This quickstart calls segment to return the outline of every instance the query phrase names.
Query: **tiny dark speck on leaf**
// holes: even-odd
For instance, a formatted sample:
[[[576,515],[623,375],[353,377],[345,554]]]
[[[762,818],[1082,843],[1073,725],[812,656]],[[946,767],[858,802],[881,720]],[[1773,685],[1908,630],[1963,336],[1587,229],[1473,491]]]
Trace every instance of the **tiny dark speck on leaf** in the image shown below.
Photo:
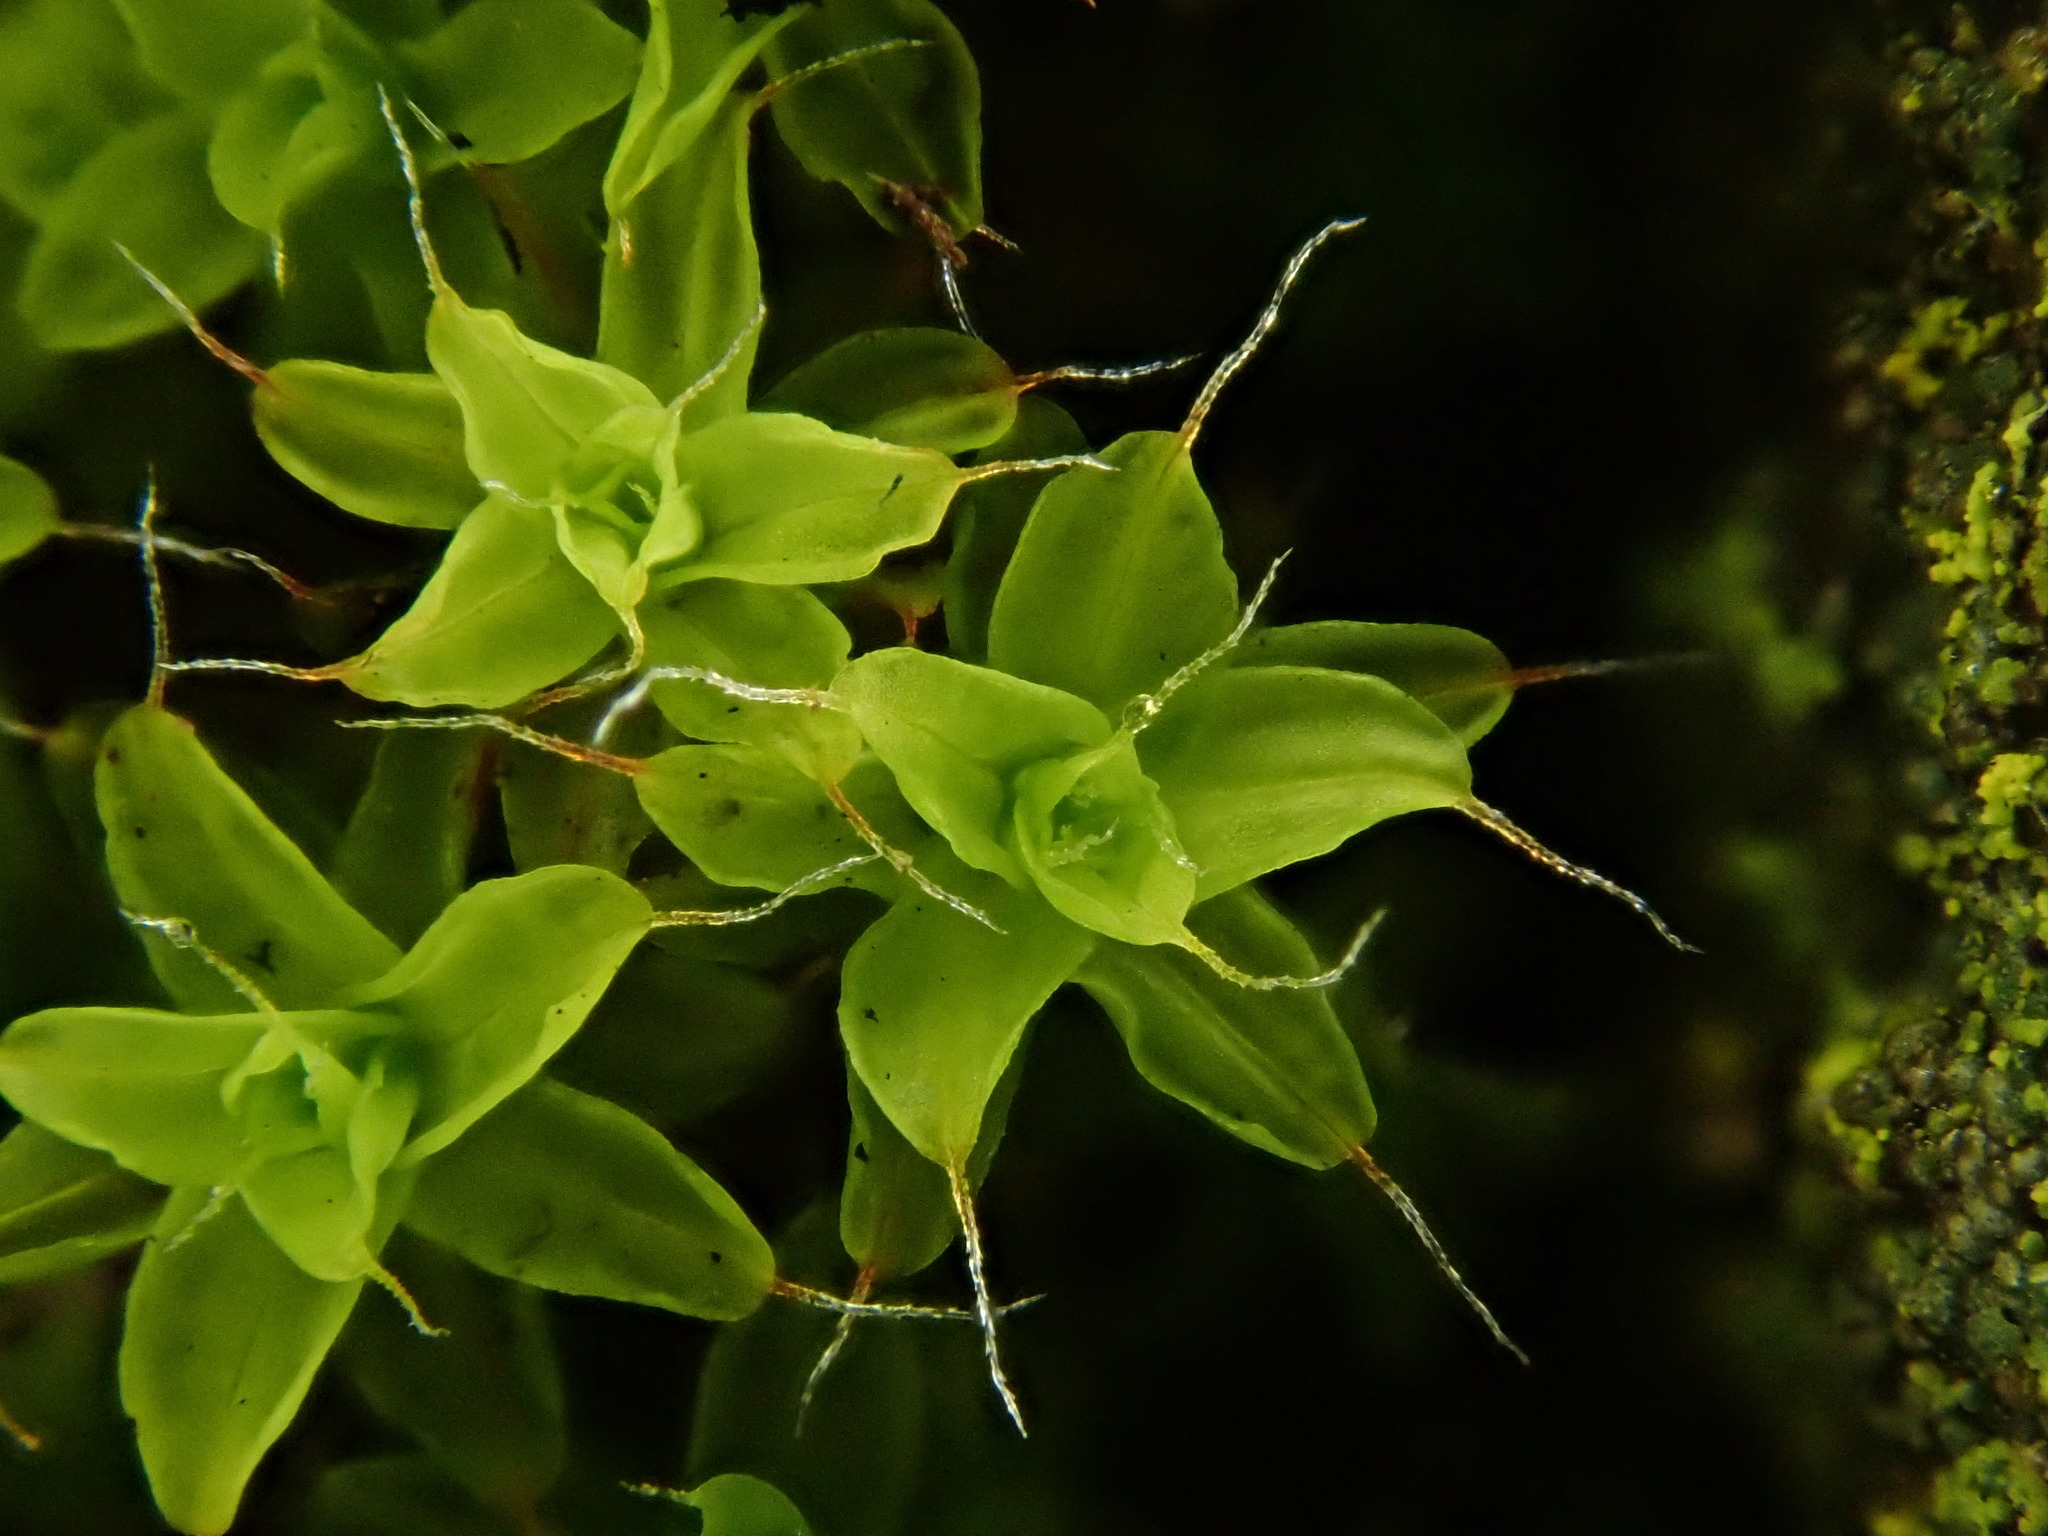
[[[712,1251],[709,1256],[712,1264],[722,1264],[722,1254],[717,1251]]]
[[[139,826],[134,828],[134,836],[138,839],[146,839],[147,833],[145,828]]]
[[[116,747],[110,746],[106,749],[104,756],[106,761],[110,764],[119,764],[121,760],[120,750]]]
[[[856,1160],[864,1163],[870,1160],[867,1150],[864,1143],[857,1143],[853,1150],[853,1155]]]
[[[878,1022],[878,1017],[876,1011],[872,1008],[868,1008],[864,1010],[864,1016],[867,1020]]]

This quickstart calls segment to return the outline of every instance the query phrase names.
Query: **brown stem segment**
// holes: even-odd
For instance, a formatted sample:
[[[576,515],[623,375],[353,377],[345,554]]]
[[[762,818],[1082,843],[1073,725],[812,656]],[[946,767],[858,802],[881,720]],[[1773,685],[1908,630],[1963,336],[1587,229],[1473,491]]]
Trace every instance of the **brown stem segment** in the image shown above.
[[[38,1452],[42,1446],[42,1438],[25,1427],[8,1411],[4,1404],[0,1404],[0,1433],[13,1440],[24,1450],[31,1453]]]

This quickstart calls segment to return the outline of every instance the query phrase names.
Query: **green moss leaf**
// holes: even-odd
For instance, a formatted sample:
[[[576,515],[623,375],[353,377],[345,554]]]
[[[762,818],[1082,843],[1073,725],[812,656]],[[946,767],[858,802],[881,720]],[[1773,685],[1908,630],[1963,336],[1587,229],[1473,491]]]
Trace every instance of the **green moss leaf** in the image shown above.
[[[153,1227],[167,1195],[162,1187],[126,1171],[104,1152],[75,1145],[32,1123],[22,1123],[0,1140],[0,1284],[34,1280],[90,1264],[141,1241]]]
[[[1455,805],[1470,795],[1470,768],[1461,742],[1438,717],[1392,684],[1374,677],[1297,667],[1263,667],[1211,673],[1181,693],[1139,742],[1140,758],[1172,813],[1182,847],[1201,872],[1199,890],[1204,897],[1227,891],[1255,876],[1329,851],[1379,821],[1418,810]]]
[[[906,218],[881,183],[912,190],[963,237],[982,223],[980,88],[974,62],[957,30],[929,0],[839,0],[809,11],[768,45],[766,61],[776,77],[879,43],[902,39],[920,40],[925,46],[870,54],[821,70],[773,94],[773,112],[778,131],[812,176],[844,185],[886,229],[903,230]]]
[[[649,1305],[694,1316],[725,1318],[744,1316],[758,1306],[774,1276],[774,1259],[766,1242],[723,1190],[649,1126],[621,1108],[544,1079],[518,1095],[423,1169],[406,1224],[491,1272],[547,1289]]]
[[[1504,714],[1513,696],[1512,670],[1505,656],[1491,642],[1466,630],[1434,624],[1384,624],[1343,621],[1326,621],[1263,630],[1251,636],[1230,660],[1236,666],[1288,665],[1364,673],[1391,682],[1436,714],[1469,747],[1488,733]]]
[[[18,299],[19,310],[39,343],[56,351],[113,348],[178,326],[178,317],[119,253],[122,244],[197,310],[230,294],[257,271],[267,254],[263,237],[230,217],[214,199],[205,166],[206,124],[196,114],[170,113],[124,131],[107,142],[45,210],[41,231],[28,255]]]
[[[629,952],[645,936],[650,913],[645,899],[614,874],[582,866],[553,866],[523,875],[480,883],[452,902],[402,961],[379,980],[337,999],[353,1009],[400,1019],[411,1038],[428,1048],[419,1070],[422,1097],[403,1161],[411,1164],[442,1149],[531,1078],[578,1029]]]
[[[963,1165],[979,1141],[983,1115],[1033,1015],[1087,957],[1095,937],[1054,910],[1034,890],[1016,892],[985,876],[954,893],[974,902],[1002,929],[1000,933],[920,893],[903,898],[862,936],[844,963],[839,1019],[849,1058],[878,1105],[919,1153],[942,1166]]]
[[[823,603],[806,589],[714,580],[687,583],[646,604],[641,611],[649,667],[701,668],[756,687],[812,690],[829,685],[845,663],[852,643],[845,627]],[[681,732],[700,741],[756,745],[778,751],[808,776],[825,783],[837,782],[848,771],[862,747],[858,729],[845,715],[800,704],[754,702],[735,698],[706,682],[674,679],[655,685],[652,696],[664,716]]]
[[[480,781],[488,738],[481,732],[395,731],[381,740],[370,778],[350,818],[333,861],[334,882],[344,898],[397,944],[411,946],[463,888],[480,810]]]
[[[683,438],[676,452],[677,474],[703,519],[704,543],[699,552],[657,574],[657,584],[720,577],[778,586],[852,580],[868,574],[890,552],[926,542],[938,531],[947,507],[967,475],[942,454],[840,433],[806,417],[783,414],[751,414],[729,418]]]
[[[723,884],[780,890],[822,869],[867,851],[820,784],[773,750],[737,744],[675,747],[648,761],[632,781],[644,808],[656,826],[710,878]]]
[[[60,524],[60,514],[55,494],[39,475],[16,460],[0,455],[0,567],[36,549]]]
[[[412,605],[365,652],[336,670],[342,681],[366,697],[428,707],[449,703],[497,709],[561,679],[594,656],[618,630],[614,612],[560,552],[549,513],[494,494],[463,521],[433,576]]]
[[[1072,694],[902,646],[869,653],[847,667],[833,686],[877,755],[894,772],[905,798],[968,864],[1021,884],[1026,874],[1009,845],[1012,778],[1024,768],[1047,758],[1064,758],[1104,742],[1111,730],[1100,712]]]
[[[142,71],[123,22],[108,0],[24,0],[0,15],[0,196],[29,218],[43,219],[74,176],[109,139],[165,109],[170,101]]]
[[[175,1529],[197,1536],[220,1536],[232,1523],[244,1488],[262,1455],[289,1425],[360,1294],[362,1281],[334,1283],[315,1280],[288,1260],[235,1199],[194,1225],[207,1192],[182,1190],[167,1209],[130,1285],[119,1372],[122,1405],[135,1421],[142,1459],[159,1507]]]
[[[703,127],[646,186],[616,211],[605,254],[596,356],[630,373],[667,401],[710,379],[689,408],[687,421],[699,426],[745,409],[757,342],[761,282],[747,170],[753,100],[737,94],[722,101]]]
[[[1224,558],[1220,528],[1183,444],[1173,434],[1148,432],[1126,436],[1099,455],[1119,471],[1070,470],[1045,488],[1033,510],[994,602],[988,633],[988,660],[1001,670],[1084,697],[1114,717],[1132,696],[1148,691],[1230,633],[1237,614],[1237,583]]]
[[[273,1003],[286,1009],[324,1005],[340,988],[374,979],[398,960],[399,950],[341,897],[303,854],[216,763],[185,722],[159,708],[142,705],[118,719],[102,740],[94,783],[113,884],[122,906],[143,916],[187,922],[204,944],[249,976]],[[145,935],[153,967],[180,1004],[213,1013],[247,1008],[250,1004],[199,958],[154,933]]]
[[[475,0],[425,40],[396,48],[413,70],[419,106],[470,158],[486,164],[519,161],[540,153],[576,127],[599,116],[625,98],[636,79],[640,50],[636,39],[587,0]]]
[[[1003,359],[982,341],[958,332],[931,328],[898,328],[865,332],[843,340],[786,375],[759,403],[762,410],[794,412],[812,417],[836,429],[897,444],[957,454],[987,447],[1008,435],[1015,422],[1022,385]]]
[[[1376,1115],[1359,1062],[1325,991],[1251,991],[1223,979],[1192,956],[1169,946],[1098,945],[1075,979],[1098,1000],[1123,1039],[1135,1067],[1155,1088],[1192,1107],[1235,1136],[1276,1155],[1316,1168],[1335,1166],[1371,1138]],[[1291,924],[1250,888],[1241,888],[1194,909],[1189,926],[1227,960],[1251,974],[1314,974],[1322,964]]]
[[[996,477],[970,484],[959,493],[953,515],[952,545],[946,568],[943,600],[949,651],[958,658],[978,663],[987,659],[990,610],[1034,504],[1044,487],[1038,480],[1018,475]],[[1011,431],[977,456],[974,463],[1051,458],[1085,452],[1088,444],[1079,427],[1062,408],[1034,394],[1021,398]]]
[[[199,102],[219,102],[244,85],[270,56],[309,33],[313,6],[309,0],[113,0],[133,36],[140,62],[160,83],[180,95]]]
[[[483,499],[485,494],[467,465],[462,410],[446,384],[436,375],[377,372],[319,360],[289,359],[271,367],[250,402],[257,433],[278,464],[309,488],[355,515],[409,527],[453,530]]]

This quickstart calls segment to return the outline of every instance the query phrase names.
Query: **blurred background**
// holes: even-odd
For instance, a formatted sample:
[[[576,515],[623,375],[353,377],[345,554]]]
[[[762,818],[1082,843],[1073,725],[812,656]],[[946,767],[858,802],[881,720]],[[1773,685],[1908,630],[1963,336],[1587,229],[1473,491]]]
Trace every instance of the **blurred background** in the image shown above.
[[[555,1306],[588,1459],[607,1475],[661,1479],[740,1467],[778,1476],[829,1532],[1117,1533],[1820,1532],[1848,1530],[1883,1460],[1860,1399],[1871,1330],[1834,1275],[1854,1239],[1808,1110],[1807,1062],[1830,1032],[1856,1028],[1918,964],[1924,916],[1886,860],[1906,741],[1883,678],[1925,631],[1855,415],[1856,319],[1899,266],[1879,21],[1849,0],[1652,7],[1606,0],[949,0],[983,70],[989,221],[1021,249],[978,248],[964,284],[984,334],[1021,369],[1220,353],[1243,334],[1290,249],[1333,215],[1371,220],[1318,261],[1273,345],[1227,394],[1198,455],[1244,573],[1292,548],[1272,617],[1434,620],[1483,632],[1518,664],[1684,657],[1617,676],[1530,687],[1476,756],[1479,792],[1560,851],[1644,893],[1705,955],[1678,955],[1621,906],[1559,881],[1449,816],[1386,827],[1279,888],[1327,950],[1379,904],[1392,914],[1342,999],[1381,1103],[1380,1155],[1535,1362],[1526,1371],[1492,1345],[1362,1179],[1293,1169],[1227,1140],[1142,1085],[1085,999],[1059,1000],[1042,1022],[983,1211],[1001,1288],[1047,1296],[1010,1331],[1033,1438],[1007,1439],[967,1341],[864,1330],[801,1442],[762,1383],[795,1368],[810,1320],[747,1325],[720,1344],[704,1389],[720,1420],[691,1439],[688,1381],[713,1346],[710,1328],[572,1303]],[[117,517],[154,460],[179,524],[331,578],[405,556],[400,535],[313,510],[246,437],[239,384],[177,336],[64,371],[0,352],[0,432],[79,506]],[[756,170],[772,309],[761,379],[867,325],[940,320],[926,254],[881,235],[843,194],[811,184],[764,128]],[[750,1091],[677,1133],[796,1254],[820,1247],[845,1145],[842,1089],[825,994],[815,992]],[[138,690],[146,649],[132,571],[119,557],[70,547],[37,555],[0,586],[0,682],[16,715],[40,722]],[[0,988],[9,1012],[135,983],[76,971],[98,909],[62,880],[64,807],[26,756],[5,763]],[[0,1465],[0,1530],[29,1508],[37,1531],[146,1530],[115,1422],[39,1466]],[[302,801],[343,803],[364,762],[314,711],[277,714],[277,684],[215,680],[189,706],[250,764],[318,761]],[[75,1372],[87,1398],[112,1325],[104,1301],[73,1295],[0,1313],[0,1387]],[[1178,422],[1207,364],[1133,390],[1062,395],[1095,439]],[[258,646],[282,621],[264,596],[207,607],[180,639],[189,652]],[[331,1387],[272,1485],[367,1434]]]

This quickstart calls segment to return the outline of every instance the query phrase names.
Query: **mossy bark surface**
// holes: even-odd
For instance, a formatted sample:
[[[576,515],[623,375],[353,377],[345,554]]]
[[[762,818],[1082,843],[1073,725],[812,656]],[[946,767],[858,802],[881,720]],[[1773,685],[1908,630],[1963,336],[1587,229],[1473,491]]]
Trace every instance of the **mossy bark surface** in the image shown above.
[[[1862,1280],[1884,1316],[1893,1354],[1880,1411],[1928,1473],[1888,1486],[1870,1517],[1879,1534],[2048,1531],[2048,929],[2048,305],[2043,285],[2048,223],[2048,26],[2038,5],[1892,14],[1892,111],[1920,173],[1907,219],[1909,262],[1881,344],[1868,350],[1868,400],[1880,401],[1879,448],[1894,455],[1898,515],[1945,610],[1932,654],[1897,678],[1923,736],[1921,823],[1898,839],[1897,856],[1936,899],[1945,943],[1924,997],[1891,1011],[1888,1026],[1823,1058],[1824,1117],[1843,1166],[1875,1217]]]

